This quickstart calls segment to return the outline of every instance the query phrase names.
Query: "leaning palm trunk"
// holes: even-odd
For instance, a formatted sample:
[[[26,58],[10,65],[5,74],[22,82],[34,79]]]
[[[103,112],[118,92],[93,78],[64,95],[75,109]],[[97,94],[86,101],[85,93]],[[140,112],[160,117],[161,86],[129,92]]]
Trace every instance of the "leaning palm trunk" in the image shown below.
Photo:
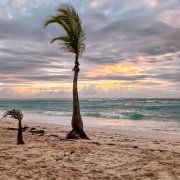
[[[69,134],[68,132],[67,138],[71,139],[71,138],[75,139],[73,138],[78,138],[89,139],[85,133],[83,129],[83,123],[80,112],[79,100],[78,93],[78,83],[77,85],[78,79],[78,74],[80,70],[79,67],[78,57],[76,55],[75,65],[73,71],[74,71],[73,88],[73,109],[72,122],[71,122],[73,130],[72,128],[72,130]]]
[[[73,87],[73,108],[72,123],[72,127],[75,131],[82,130],[83,128],[83,124],[80,112],[79,100],[78,93],[78,83],[77,85],[78,77],[79,69],[78,60],[75,64],[74,72]]]

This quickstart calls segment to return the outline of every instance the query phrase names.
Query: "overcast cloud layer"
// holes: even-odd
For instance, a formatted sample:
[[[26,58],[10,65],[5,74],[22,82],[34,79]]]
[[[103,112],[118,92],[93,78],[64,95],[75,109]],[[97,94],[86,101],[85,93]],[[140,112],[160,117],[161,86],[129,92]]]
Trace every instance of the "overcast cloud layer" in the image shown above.
[[[73,4],[79,13],[86,30],[87,37],[86,44],[86,50],[80,61],[81,67],[79,85],[81,97],[93,98],[94,97],[113,97],[120,98],[124,97],[128,98],[149,97],[180,97],[180,0],[100,0],[72,0],[67,1]],[[58,25],[51,25],[44,29],[43,26],[44,21],[50,16],[56,14],[56,10],[61,3],[68,2],[62,0],[0,0],[0,98],[24,97],[29,98],[34,97],[45,98],[68,97],[71,93],[73,72],[71,71],[73,66],[73,55],[66,54],[60,48],[59,43],[49,44],[51,38],[64,32]]]

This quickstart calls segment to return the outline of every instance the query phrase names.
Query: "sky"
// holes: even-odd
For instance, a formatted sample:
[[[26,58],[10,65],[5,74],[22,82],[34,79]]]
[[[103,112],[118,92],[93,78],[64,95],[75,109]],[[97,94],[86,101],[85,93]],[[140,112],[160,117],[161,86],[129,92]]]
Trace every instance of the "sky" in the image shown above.
[[[80,69],[78,90],[80,98],[180,98],[180,0],[75,0],[7,0],[0,0],[0,98],[72,98],[72,84],[73,74],[72,69],[74,65],[74,55],[67,53],[62,50],[59,42],[50,43],[52,38],[64,33],[62,29],[59,25],[55,24],[49,25],[45,30],[43,27],[45,20],[57,13],[57,8],[63,3],[71,3],[77,10],[81,19],[86,32],[86,49],[80,60]]]

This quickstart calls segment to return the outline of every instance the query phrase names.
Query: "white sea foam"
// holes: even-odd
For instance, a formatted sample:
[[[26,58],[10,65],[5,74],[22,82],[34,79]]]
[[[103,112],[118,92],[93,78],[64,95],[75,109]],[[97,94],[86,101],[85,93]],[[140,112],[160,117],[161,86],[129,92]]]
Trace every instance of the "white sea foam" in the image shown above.
[[[142,131],[146,131],[150,132],[151,131],[162,132],[170,134],[179,134],[180,136],[180,124],[175,122],[157,121],[152,120],[144,121],[137,120],[137,121],[125,119],[116,119],[108,118],[92,117],[82,116],[83,121],[85,127],[92,127],[103,128],[118,129],[125,130]],[[57,116],[57,115],[40,114],[35,112],[24,112],[24,119],[30,122],[44,123],[53,124],[65,125],[70,126],[71,124],[71,118],[73,118],[69,115],[64,116],[64,115]]]
[[[85,127],[101,127],[121,129],[128,129],[142,131],[163,131],[167,133],[174,133],[180,132],[180,115],[179,111],[180,105],[180,99],[91,99],[87,100],[81,100],[81,113]],[[24,114],[24,119],[29,121],[46,123],[55,124],[70,125],[72,116],[72,100],[5,100],[0,102],[0,115],[2,116],[4,111],[8,110],[13,108],[22,110]]]

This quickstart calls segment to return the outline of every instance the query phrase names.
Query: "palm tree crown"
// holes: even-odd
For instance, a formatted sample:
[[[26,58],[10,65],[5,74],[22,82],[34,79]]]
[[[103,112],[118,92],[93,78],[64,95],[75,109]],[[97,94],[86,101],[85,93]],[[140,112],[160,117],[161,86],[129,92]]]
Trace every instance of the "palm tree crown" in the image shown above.
[[[60,40],[62,43],[62,49],[63,49],[68,52],[72,53],[76,53],[75,54],[77,58],[82,55],[82,54],[85,49],[85,38],[86,38],[84,30],[82,27],[82,24],[78,14],[72,5],[67,4],[63,4],[58,10],[58,14],[55,16],[50,17],[45,23],[44,26],[45,27],[52,23],[58,23],[64,30],[66,34],[62,35],[58,37],[53,38],[51,42],[52,43],[57,40]]]

